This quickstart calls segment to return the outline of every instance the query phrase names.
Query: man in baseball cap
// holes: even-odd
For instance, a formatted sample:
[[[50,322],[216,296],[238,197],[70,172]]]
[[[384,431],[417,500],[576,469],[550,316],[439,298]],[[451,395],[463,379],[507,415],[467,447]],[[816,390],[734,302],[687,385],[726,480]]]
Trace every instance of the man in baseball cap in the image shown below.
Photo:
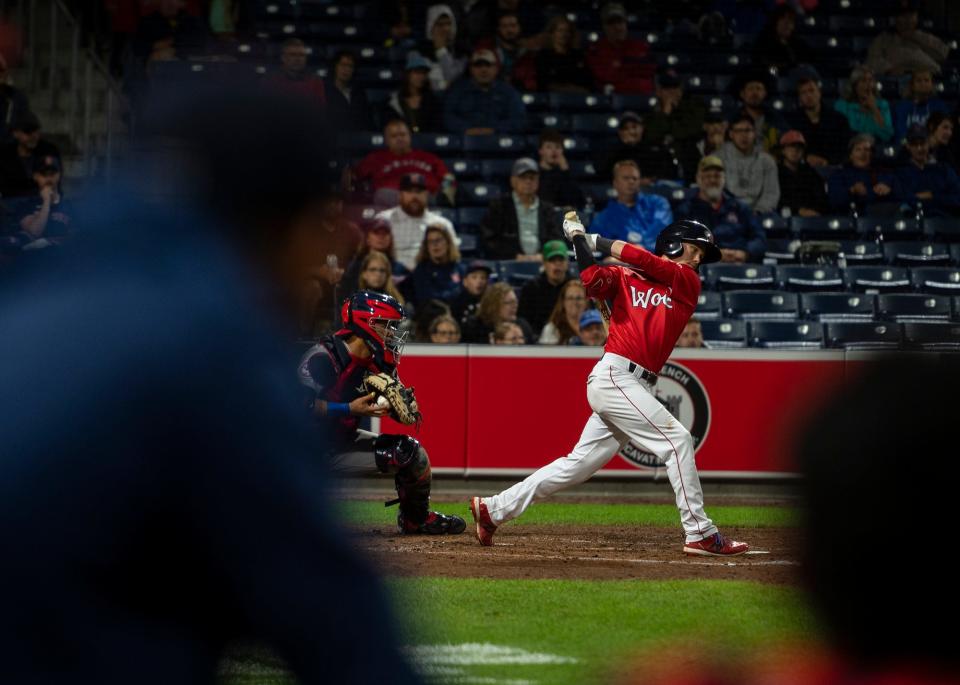
[[[636,112],[628,110],[620,114],[617,131],[618,141],[614,142],[598,159],[597,174],[611,179],[614,167],[618,161],[631,160],[637,164],[646,183],[651,183],[659,179],[676,179],[680,177],[680,171],[673,153],[664,146],[647,142],[645,138],[643,117]]]
[[[599,311],[595,309],[587,309],[581,314],[578,325],[579,327],[579,335],[570,341],[570,345],[599,346],[604,344],[607,336],[603,323],[602,317]]]
[[[495,133],[519,133],[525,128],[526,110],[520,95],[511,85],[498,78],[498,63],[494,51],[487,49],[479,49],[472,52],[469,69],[469,78],[459,80],[448,90],[445,99],[443,118],[446,129],[453,133],[469,135],[489,135]]]
[[[486,290],[493,269],[488,261],[476,259],[469,262],[461,282],[460,290],[451,303],[451,313],[459,321],[463,321],[470,316],[476,313],[481,298]]]
[[[829,212],[829,204],[822,177],[805,161],[806,141],[802,133],[796,130],[789,130],[782,135],[779,142],[783,159],[778,166],[778,175],[780,187],[780,196],[779,209],[788,208],[792,214],[803,216],[815,216]]]
[[[33,112],[26,112],[12,123],[11,128],[14,141],[5,145],[0,151],[0,193],[3,197],[28,196],[37,192],[37,187],[32,177],[39,160],[51,156],[57,158],[59,164],[60,152],[55,145],[41,138],[41,122]]]
[[[919,124],[913,124],[908,128],[904,147],[908,155],[908,161],[898,168],[895,173],[903,200],[915,207],[922,207],[925,215],[960,215],[960,180],[954,170],[947,165],[930,161],[929,154],[928,134],[925,127]]]

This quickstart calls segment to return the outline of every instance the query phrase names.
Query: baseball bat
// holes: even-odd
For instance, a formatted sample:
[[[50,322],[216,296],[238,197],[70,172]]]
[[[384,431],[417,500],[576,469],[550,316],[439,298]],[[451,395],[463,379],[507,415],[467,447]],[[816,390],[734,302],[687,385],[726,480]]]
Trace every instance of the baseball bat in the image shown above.
[[[610,323],[611,315],[607,302],[604,300],[590,297],[590,299],[594,302],[602,317],[605,331],[608,332]],[[579,222],[579,218],[576,211],[567,211],[564,216],[565,220],[575,221]]]

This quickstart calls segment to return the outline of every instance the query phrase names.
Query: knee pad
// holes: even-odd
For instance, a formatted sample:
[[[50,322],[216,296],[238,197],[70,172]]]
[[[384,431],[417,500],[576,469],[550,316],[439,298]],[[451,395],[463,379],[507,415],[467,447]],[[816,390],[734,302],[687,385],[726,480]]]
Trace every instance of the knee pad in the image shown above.
[[[401,470],[416,462],[421,452],[425,453],[417,439],[404,435],[379,435],[374,442],[374,455],[378,469],[384,473],[396,473]]]

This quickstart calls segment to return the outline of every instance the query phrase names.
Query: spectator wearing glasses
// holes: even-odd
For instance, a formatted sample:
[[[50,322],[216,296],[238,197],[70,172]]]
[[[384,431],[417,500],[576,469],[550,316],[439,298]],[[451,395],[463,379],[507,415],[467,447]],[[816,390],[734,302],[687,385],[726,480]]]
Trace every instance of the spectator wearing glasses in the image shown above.
[[[412,293],[411,298],[416,306],[430,300],[439,300],[449,304],[459,293],[463,276],[463,271],[460,263],[460,253],[450,234],[443,225],[431,225],[427,227],[417,260],[417,265],[410,280],[412,284]]]
[[[505,323],[516,324],[521,330],[523,337],[523,342],[531,342],[534,338],[530,324],[522,318],[518,317],[518,299],[514,290],[508,283],[498,282],[488,287],[482,298],[476,315],[467,319],[462,328],[462,338],[464,342],[469,343],[486,344],[491,342],[491,336],[499,325]]]
[[[585,288],[579,280],[571,279],[562,286],[560,294],[547,322],[543,328],[537,342],[541,344],[565,344],[573,337],[579,335],[579,325],[580,317],[587,308],[587,300]]]
[[[401,304],[405,304],[405,299],[397,287],[391,272],[390,258],[385,254],[376,250],[372,250],[360,261],[359,273],[356,285],[356,290],[367,290],[391,296]]]
[[[649,44],[642,40],[631,38],[628,33],[627,14],[623,4],[612,2],[604,5],[601,9],[601,21],[603,28],[603,35],[587,50],[587,60],[595,82],[601,87],[617,93],[638,94],[648,94],[652,92],[655,64],[651,58]]]
[[[456,344],[460,342],[461,334],[460,326],[455,318],[448,314],[443,314],[434,318],[431,322],[428,329],[431,343],[440,344]]]
[[[495,133],[518,133],[524,131],[526,111],[520,95],[512,86],[497,78],[498,68],[495,55],[488,49],[475,50],[470,61],[469,78],[461,79],[450,88],[445,98],[444,123],[447,130],[453,133],[469,135],[489,135]]]
[[[729,140],[721,149],[717,156],[722,160],[726,174],[726,187],[734,195],[757,213],[769,213],[777,208],[780,197],[780,190],[776,162],[768,153],[764,152],[755,145],[756,135],[754,120],[747,114],[741,114],[732,121],[729,130]]]

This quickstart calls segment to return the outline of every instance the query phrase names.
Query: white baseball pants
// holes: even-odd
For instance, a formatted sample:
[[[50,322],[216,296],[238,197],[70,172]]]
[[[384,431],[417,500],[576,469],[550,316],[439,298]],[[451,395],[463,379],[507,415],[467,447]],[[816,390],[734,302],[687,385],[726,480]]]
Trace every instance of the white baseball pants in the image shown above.
[[[606,352],[593,369],[587,380],[587,399],[594,412],[588,420],[577,444],[569,454],[543,467],[522,481],[497,495],[484,499],[493,522],[499,525],[520,516],[531,504],[544,499],[565,488],[585,481],[608,462],[628,440],[662,459],[674,492],[687,542],[698,541],[717,532],[717,528],[704,512],[702,491],[695,462],[692,436],[684,426],[668,412],[652,393],[652,386],[639,378],[639,367],[635,374],[628,371],[629,359]]]

